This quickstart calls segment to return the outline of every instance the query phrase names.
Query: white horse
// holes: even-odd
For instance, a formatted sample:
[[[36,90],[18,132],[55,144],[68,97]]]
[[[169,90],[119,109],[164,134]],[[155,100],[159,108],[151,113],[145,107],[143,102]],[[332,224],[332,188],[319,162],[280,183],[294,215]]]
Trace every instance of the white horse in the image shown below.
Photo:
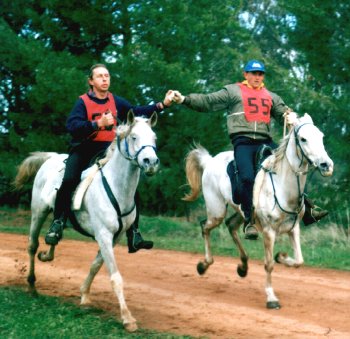
[[[271,275],[274,263],[273,252],[276,236],[284,233],[288,233],[294,252],[294,259],[285,254],[276,254],[276,260],[288,266],[298,267],[304,263],[300,243],[300,232],[299,223],[305,211],[304,200],[304,191],[307,175],[311,167],[316,167],[323,176],[330,176],[333,172],[333,164],[324,147],[323,140],[323,135],[313,122],[309,115],[305,113],[297,122],[275,152],[265,160],[255,179],[253,198],[255,224],[263,236],[265,255],[265,269],[267,276],[265,289],[267,297],[267,308],[279,309],[280,305],[272,286]],[[198,198],[202,187],[207,213],[207,220],[201,224],[205,245],[205,260],[198,263],[197,270],[199,274],[204,274],[213,261],[210,246],[210,231],[220,225],[226,216],[228,204],[238,211],[233,217],[226,220],[226,224],[239,251],[241,262],[236,270],[241,277],[245,277],[248,270],[248,256],[244,249],[237,232],[243,221],[243,214],[239,206],[234,203],[232,199],[231,183],[226,170],[228,163],[233,160],[233,151],[222,152],[212,158],[207,150],[201,147],[197,147],[189,152],[186,158],[186,175],[191,191],[183,199],[187,201],[192,201]]]
[[[108,160],[101,171],[95,175],[83,198],[81,209],[75,212],[75,216],[82,229],[95,238],[99,246],[99,250],[96,257],[91,266],[89,274],[81,287],[81,304],[86,304],[90,302],[90,288],[93,280],[104,262],[110,274],[111,284],[119,302],[122,321],[126,330],[132,332],[137,329],[136,321],[127,307],[123,290],[123,280],[118,268],[113,248],[123,234],[134,222],[136,215],[134,197],[138,184],[141,171],[150,176],[156,173],[159,165],[159,160],[156,154],[156,136],[152,129],[158,119],[155,113],[150,119],[135,117],[133,113],[129,112],[126,125],[121,125],[117,131],[117,138],[107,151]],[[19,169],[15,182],[17,188],[22,186],[29,178],[35,176],[32,193],[31,208],[32,213],[29,240],[28,251],[30,258],[30,268],[28,278],[29,287],[31,292],[35,292],[35,274],[34,269],[35,257],[39,244],[38,239],[41,227],[53,207],[57,189],[61,185],[64,169],[63,160],[67,158],[67,154],[37,152],[23,161]],[[55,246],[51,246],[48,252],[40,252],[38,258],[42,261],[48,261],[53,260]],[[106,180],[112,194],[112,199],[109,198],[102,181]],[[115,200],[112,204],[113,196]]]

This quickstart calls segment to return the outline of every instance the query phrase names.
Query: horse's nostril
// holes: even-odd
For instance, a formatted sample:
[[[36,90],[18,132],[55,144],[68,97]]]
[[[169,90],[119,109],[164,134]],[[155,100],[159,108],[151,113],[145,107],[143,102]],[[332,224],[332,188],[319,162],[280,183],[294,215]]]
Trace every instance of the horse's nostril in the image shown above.
[[[323,163],[322,164],[321,162],[320,167],[324,169],[328,168],[328,164],[325,162]]]
[[[146,157],[143,161],[144,163],[148,165],[149,163],[150,165],[150,160],[147,158]]]

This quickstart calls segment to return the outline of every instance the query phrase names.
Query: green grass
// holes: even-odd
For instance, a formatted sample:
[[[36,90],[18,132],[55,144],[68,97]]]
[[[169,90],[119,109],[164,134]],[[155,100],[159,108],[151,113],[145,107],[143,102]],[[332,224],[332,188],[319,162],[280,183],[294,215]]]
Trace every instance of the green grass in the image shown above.
[[[191,338],[187,336],[178,336],[170,334],[153,332],[154,331],[139,330],[134,334],[126,333],[122,324],[118,322],[110,315],[101,310],[91,307],[79,307],[72,303],[56,297],[51,297],[40,295],[34,298],[29,294],[19,288],[13,287],[4,287],[0,289],[0,312],[1,316],[0,329],[0,334],[1,338],[11,338],[15,339],[28,338],[107,338],[179,338]]]

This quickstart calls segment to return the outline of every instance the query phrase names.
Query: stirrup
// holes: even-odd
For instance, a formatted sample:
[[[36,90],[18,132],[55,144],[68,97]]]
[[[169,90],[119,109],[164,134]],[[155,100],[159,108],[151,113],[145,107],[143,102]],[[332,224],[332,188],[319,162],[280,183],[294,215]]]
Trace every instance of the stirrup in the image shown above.
[[[61,240],[63,236],[64,222],[62,219],[58,219],[54,220],[46,234],[45,239],[45,243],[48,245],[57,245],[60,240]]]
[[[244,231],[245,239],[252,240],[257,240],[259,236],[259,234],[255,226],[250,223],[244,225]]]
[[[304,215],[302,219],[305,226],[307,226],[317,222],[329,214],[330,213],[326,210],[323,210],[319,207],[315,205],[311,208],[306,208],[305,211]]]

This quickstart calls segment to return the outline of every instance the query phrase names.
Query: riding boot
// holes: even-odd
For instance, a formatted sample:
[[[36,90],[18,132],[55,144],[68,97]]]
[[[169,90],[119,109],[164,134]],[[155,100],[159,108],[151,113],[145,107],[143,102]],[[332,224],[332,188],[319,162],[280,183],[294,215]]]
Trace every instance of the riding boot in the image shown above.
[[[307,226],[314,223],[319,221],[321,219],[329,214],[328,210],[323,210],[314,204],[309,198],[306,197],[304,198],[305,202],[305,212],[302,220],[303,220],[304,225]]]
[[[48,230],[45,237],[45,243],[48,245],[57,245],[60,240],[62,239],[63,235],[63,230],[65,227],[67,218],[63,215],[62,216],[54,220]]]
[[[153,248],[153,241],[148,241],[143,239],[136,223],[133,223],[129,229],[126,232],[128,243],[128,252],[130,253],[134,253],[141,249],[149,249]]]
[[[65,227],[67,219],[66,215],[68,215],[66,211],[67,211],[67,201],[70,201],[71,191],[70,185],[67,184],[63,182],[57,193],[54,208],[54,215],[53,219],[54,219],[45,236],[45,244],[50,245],[56,246],[63,236],[63,230]]]

